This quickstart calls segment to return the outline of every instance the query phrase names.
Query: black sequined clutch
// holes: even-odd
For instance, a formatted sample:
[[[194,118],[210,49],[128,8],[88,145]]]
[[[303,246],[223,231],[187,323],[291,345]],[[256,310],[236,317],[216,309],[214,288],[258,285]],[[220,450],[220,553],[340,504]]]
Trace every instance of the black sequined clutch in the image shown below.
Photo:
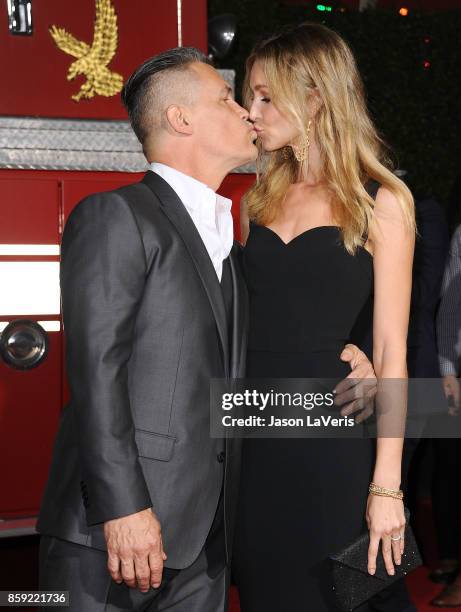
[[[375,575],[370,575],[367,570],[369,539],[368,531],[362,535],[354,542],[341,551],[329,556],[332,562],[333,584],[338,604],[341,609],[348,612],[354,609],[397,580],[403,577],[423,563],[416,543],[414,535],[408,521],[410,512],[405,508],[406,523],[405,530],[405,545],[400,567],[394,563],[395,572],[393,576],[389,575],[385,567],[380,546],[377,558],[377,565]]]

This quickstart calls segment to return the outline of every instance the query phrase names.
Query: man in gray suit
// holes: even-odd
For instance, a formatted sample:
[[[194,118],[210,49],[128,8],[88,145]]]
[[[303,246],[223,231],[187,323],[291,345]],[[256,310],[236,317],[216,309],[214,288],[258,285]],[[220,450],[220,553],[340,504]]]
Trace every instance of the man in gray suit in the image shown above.
[[[184,48],[168,51],[145,62],[126,83],[122,97],[151,169],[140,182],[114,191],[90,196],[75,208],[67,223],[62,242],[61,285],[71,403],[64,408],[38,524],[42,536],[40,556],[40,589],[70,591],[70,610],[81,612],[136,610],[187,612],[218,612],[226,609],[229,558],[240,461],[238,441],[211,439],[209,415],[210,379],[244,377],[247,321],[247,294],[239,266],[239,246],[233,243],[230,202],[214,193],[230,170],[256,158],[255,136],[246,111],[233,100],[231,89],[197,49]],[[356,378],[370,374],[363,356],[352,349],[349,354]]]

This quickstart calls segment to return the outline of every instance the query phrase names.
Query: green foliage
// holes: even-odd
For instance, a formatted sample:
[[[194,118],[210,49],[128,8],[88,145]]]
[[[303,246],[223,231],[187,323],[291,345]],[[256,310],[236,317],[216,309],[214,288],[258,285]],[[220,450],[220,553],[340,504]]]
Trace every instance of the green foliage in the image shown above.
[[[396,165],[408,171],[408,182],[416,194],[434,195],[442,204],[446,202],[455,177],[461,170],[461,11],[441,12],[430,14],[417,14],[413,12],[403,18],[396,12],[374,11],[321,13],[309,7],[288,7],[275,0],[209,0],[209,16],[232,11],[238,18],[238,38],[232,54],[219,63],[219,67],[234,68],[237,74],[237,95],[241,89],[245,59],[255,42],[262,37],[279,29],[286,24],[299,23],[305,20],[318,21],[334,29],[348,41],[354,51],[366,88],[370,111],[383,138],[390,145]],[[423,65],[425,59],[430,60],[430,67],[426,70]]]

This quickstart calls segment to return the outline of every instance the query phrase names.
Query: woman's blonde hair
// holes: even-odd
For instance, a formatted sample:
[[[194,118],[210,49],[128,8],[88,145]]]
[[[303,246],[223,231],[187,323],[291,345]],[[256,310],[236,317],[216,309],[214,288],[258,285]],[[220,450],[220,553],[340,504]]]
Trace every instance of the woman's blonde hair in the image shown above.
[[[314,90],[318,92],[321,104],[313,120],[317,142],[322,159],[323,177],[333,195],[333,212],[335,220],[341,228],[345,247],[352,254],[363,242],[373,214],[373,201],[364,186],[369,179],[373,179],[391,191],[400,203],[406,224],[414,231],[415,226],[413,197],[405,184],[394,175],[384,154],[384,146],[368,114],[363,85],[351,50],[338,34],[320,24],[305,22],[271,37],[256,46],[247,60],[244,87],[245,104],[249,104],[252,95],[249,82],[251,70],[256,61],[261,62],[268,84],[271,100],[279,110],[297,126],[301,134],[306,134],[309,119],[308,101]],[[264,172],[258,175],[258,180],[244,197],[249,218],[257,223],[266,225],[274,219],[290,185],[305,176],[305,164],[300,167],[293,154],[286,154],[292,148],[277,150],[268,154]]]

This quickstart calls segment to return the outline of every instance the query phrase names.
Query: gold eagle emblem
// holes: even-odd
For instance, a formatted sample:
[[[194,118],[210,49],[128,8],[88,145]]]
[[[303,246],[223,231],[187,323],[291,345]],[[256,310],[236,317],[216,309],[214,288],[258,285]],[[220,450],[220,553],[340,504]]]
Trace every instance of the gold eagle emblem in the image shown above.
[[[49,30],[56,44],[61,50],[78,59],[70,65],[66,80],[72,80],[79,75],[84,75],[87,80],[81,87],[79,92],[73,95],[72,99],[78,102],[83,98],[91,99],[96,95],[110,97],[116,95],[123,88],[123,77],[119,74],[108,69],[109,65],[116,53],[118,42],[117,14],[110,0],[96,0],[96,14],[93,39],[91,46],[84,42],[77,39],[63,28],[52,26]]]

